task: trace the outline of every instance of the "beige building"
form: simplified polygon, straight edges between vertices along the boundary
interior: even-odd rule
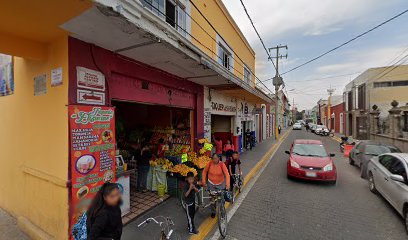
[[[394,66],[374,68],[368,69],[346,85],[343,95],[345,101],[346,123],[346,135],[352,136],[358,139],[368,139],[370,130],[368,122],[369,114],[375,104],[377,106],[380,112],[380,122],[386,119],[388,115],[388,111],[392,108],[390,104],[394,100],[398,101],[400,106],[408,104],[408,65],[402,65],[400,66]]]

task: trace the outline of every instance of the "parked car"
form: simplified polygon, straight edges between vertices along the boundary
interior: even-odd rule
[[[322,125],[317,125],[317,126],[314,132],[318,135],[327,136],[329,135],[330,131],[326,126]]]
[[[358,142],[353,148],[350,152],[349,157],[349,161],[350,165],[357,165],[360,169],[360,174],[361,178],[367,178],[367,164],[370,159],[375,156],[378,156],[385,153],[401,153],[400,149],[394,146],[367,140],[363,140]]]
[[[287,174],[288,178],[295,178],[312,180],[323,181],[327,181],[333,184],[337,183],[336,182],[337,176],[336,167],[333,161],[334,154],[328,154],[321,140],[295,140],[290,150],[285,152],[290,155],[289,159],[287,163]]]
[[[302,129],[302,125],[301,124],[297,122],[297,124],[296,122],[293,126],[293,130],[301,130]]]
[[[309,122],[310,129],[312,133],[315,133],[316,127],[317,129],[317,125],[315,124],[310,124]]]
[[[408,234],[408,182],[407,178],[408,168],[408,153],[387,153],[376,157],[371,158],[367,167],[368,172],[369,188],[372,193],[380,193],[396,210],[405,220],[405,227]]]

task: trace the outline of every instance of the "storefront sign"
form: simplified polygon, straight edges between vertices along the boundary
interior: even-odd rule
[[[222,111],[226,112],[235,113],[236,111],[235,103],[234,105],[226,105],[222,103],[215,102],[211,102],[212,111],[213,110],[218,111]]]
[[[242,101],[241,100],[238,104],[238,108],[237,115],[239,120],[242,121],[252,121],[253,119],[253,113],[255,106],[252,104]]]
[[[0,96],[5,96],[10,95],[14,93],[14,81],[13,62],[13,57],[9,55],[1,54],[0,55]]]
[[[77,102],[79,103],[93,105],[105,105],[105,93],[92,91],[87,90],[77,89]]]
[[[204,111],[204,138],[205,138],[210,141],[211,141],[211,109],[209,108],[205,108]]]
[[[105,76],[100,72],[89,69],[82,67],[77,67],[77,86],[80,88],[84,88],[94,90],[105,91]]]
[[[103,183],[109,181],[115,181],[115,129],[114,108],[107,107],[71,105],[68,110],[69,116],[70,140],[70,150],[71,182],[72,182],[70,203],[71,209],[71,225],[76,223],[77,219],[86,209],[92,199]]]

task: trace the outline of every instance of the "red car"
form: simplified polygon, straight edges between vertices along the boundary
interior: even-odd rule
[[[328,154],[321,140],[295,140],[292,146],[290,151],[285,152],[290,155],[290,157],[287,163],[287,174],[288,178],[295,178],[311,180],[323,181],[327,181],[335,185],[337,177],[336,167],[332,159],[335,155],[333,154]]]

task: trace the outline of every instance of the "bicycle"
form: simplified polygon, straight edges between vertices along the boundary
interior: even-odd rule
[[[225,196],[226,190],[206,190],[209,194],[209,196],[204,196],[204,190],[205,189],[201,188],[200,189],[196,194],[195,202],[196,206],[196,211],[197,211],[201,208],[203,209],[215,204],[218,218],[218,225],[219,231],[222,237],[224,238],[226,237],[227,227],[227,213],[225,207]],[[184,210],[186,209],[186,204],[184,201],[184,196],[180,196],[180,202]],[[210,200],[206,205],[204,202],[205,199],[210,199]]]
[[[158,239],[161,240],[181,240],[181,239],[180,235],[175,232],[173,228],[175,225],[171,218],[162,216],[158,216],[154,218],[148,218],[137,226],[140,227],[144,226],[143,227],[151,222],[153,222],[161,227],[161,230],[160,235]],[[161,218],[165,220],[162,222],[161,222],[156,219]]]
[[[234,203],[235,200],[235,196],[237,189],[240,194],[243,184],[243,178],[241,174],[232,174],[232,177],[234,181],[234,183],[232,187],[232,202],[230,203]]]

